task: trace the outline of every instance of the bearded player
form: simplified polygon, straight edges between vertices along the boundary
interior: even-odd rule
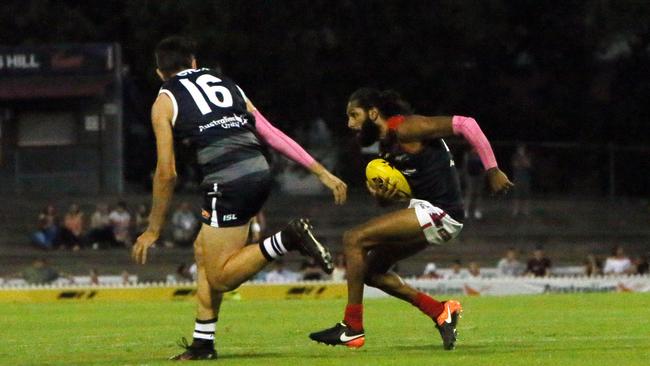
[[[203,194],[202,225],[194,244],[195,256],[198,269],[197,313],[192,342],[184,352],[171,359],[178,360],[214,359],[217,355],[214,349],[216,325],[223,294],[236,288],[262,269],[270,262],[292,250],[311,257],[329,274],[333,268],[330,252],[314,238],[309,222],[305,219],[292,220],[286,228],[254,245],[246,245],[251,220],[258,212],[266,200],[271,188],[270,168],[265,154],[267,147],[273,148],[303,166],[317,176],[324,185],[333,191],[335,203],[342,204],[346,199],[347,186],[317,162],[294,141],[270,124],[233,81],[210,69],[197,67],[193,42],[181,37],[171,37],[159,42],[155,52],[158,74],[164,83],[152,108],[152,121],[157,147],[157,162],[153,185],[153,203],[148,227],[133,246],[132,257],[139,263],[146,263],[148,248],[159,238],[172,197],[176,174],[173,140],[189,139],[196,148],[197,158],[203,172]]]
[[[361,347],[365,342],[362,305],[364,284],[378,288],[390,295],[410,303],[432,319],[442,338],[444,349],[453,349],[456,341],[456,326],[462,307],[457,300],[439,301],[407,284],[395,273],[388,270],[398,261],[415,254],[432,245],[443,245],[458,236],[463,226],[464,212],[458,175],[450,152],[442,137],[462,135],[480,155],[492,192],[507,192],[513,185],[499,168],[489,142],[473,118],[460,116],[430,117],[413,114],[409,105],[394,92],[363,88],[352,93],[347,106],[348,128],[358,131],[360,145],[368,146],[379,140],[381,157],[390,163],[404,175],[412,191],[412,197],[407,208],[380,216],[345,232],[343,236],[344,253],[347,266],[348,304],[345,309],[343,321],[328,329],[310,334],[312,340],[330,345],[344,345],[355,348]],[[408,200],[396,188],[396,183],[378,186],[367,181],[368,191],[381,202]]]

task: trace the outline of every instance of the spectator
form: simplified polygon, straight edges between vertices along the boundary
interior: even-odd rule
[[[593,254],[588,254],[584,262],[584,274],[587,276],[593,276],[602,275],[602,264],[600,260]]]
[[[250,226],[249,237],[247,241],[249,243],[258,243],[262,237],[263,234],[266,229],[266,218],[264,213],[261,210],[251,221]]]
[[[197,230],[199,226],[199,221],[192,211],[189,203],[184,201],[178,207],[172,215],[172,236],[175,244],[181,246],[188,246],[192,244]]]
[[[523,264],[517,258],[517,251],[513,248],[508,248],[505,256],[498,262],[497,267],[499,275],[504,276],[519,276],[523,274],[525,268]]]
[[[70,205],[68,210],[64,216],[63,225],[60,230],[58,238],[59,244],[75,251],[77,251],[81,248],[83,229],[83,220],[84,214],[80,209],[79,205],[75,203]]]
[[[130,275],[128,271],[127,270],[123,270],[121,274],[122,282],[123,285],[129,285],[133,284],[130,278]]]
[[[109,215],[108,205],[99,202],[96,207],[94,212],[91,214],[90,227],[87,237],[87,242],[90,243],[93,249],[97,249],[101,247],[106,247],[114,245],[116,243],[111,222]]]
[[[641,255],[635,262],[636,270],[636,274],[643,275],[648,274],[649,272],[649,267],[648,256],[646,255]]]
[[[131,220],[131,216],[127,209],[126,202],[120,200],[117,204],[115,209],[109,214],[109,218],[113,229],[113,233],[116,241],[121,244],[125,246],[129,246],[132,244],[130,234]]]
[[[550,269],[552,265],[551,260],[545,256],[543,249],[541,247],[537,247],[533,252],[533,257],[528,261],[525,274],[530,275],[537,277],[545,277],[550,275]]]
[[[99,278],[98,271],[94,268],[89,271],[90,283],[92,285],[99,285]]]
[[[424,270],[420,278],[425,279],[436,279],[441,278],[440,274],[437,273],[437,266],[435,262],[428,262],[425,266]]]
[[[480,268],[478,262],[472,261],[471,263],[470,261],[468,268],[468,272],[471,277],[481,277]]]
[[[190,267],[183,263],[181,263],[177,268],[175,275],[175,281],[178,282],[185,282],[190,281],[190,282],[194,280],[192,273],[190,271]]]
[[[530,202],[532,161],[525,144],[519,144],[512,158],[513,182],[515,183],[513,201],[513,216],[517,216],[520,214],[527,216],[530,214]]]
[[[312,257],[307,260],[303,261],[302,266],[301,264],[302,279],[307,281],[310,280],[322,280],[325,274],[317,263],[313,259]]]
[[[22,275],[26,282],[30,284],[45,284],[50,283],[54,281],[59,278],[59,273],[55,269],[48,265],[45,259],[39,258],[34,260],[31,266],[27,267],[23,272]]]
[[[444,278],[449,279],[465,279],[469,277],[469,275],[466,271],[462,269],[462,263],[460,259],[457,259],[452,262],[451,271],[451,273]]]
[[[271,283],[284,283],[292,281],[296,279],[296,274],[291,271],[286,269],[283,260],[277,260],[272,263],[273,269],[265,275],[265,281]]]
[[[343,253],[339,252],[336,256],[334,264],[334,269],[331,275],[331,279],[334,281],[344,281],[346,278],[346,268],[345,257]]]
[[[52,205],[47,205],[41,212],[38,217],[38,229],[32,236],[32,242],[38,247],[42,249],[53,249],[57,243],[57,239],[59,231],[58,222],[58,218],[56,214],[56,208]]]
[[[483,216],[481,208],[483,190],[484,188],[484,169],[482,163],[478,154],[474,148],[464,154],[464,167],[463,174],[465,185],[465,214],[468,219],[472,214],[475,219],[480,220]]]
[[[607,258],[604,265],[603,272],[606,276],[607,275],[633,274],[635,271],[630,258],[626,256],[624,250],[622,246],[615,246],[612,251],[612,255]]]
[[[145,231],[148,226],[149,222],[149,208],[147,204],[141,203],[137,208],[135,215],[135,237],[139,236]]]

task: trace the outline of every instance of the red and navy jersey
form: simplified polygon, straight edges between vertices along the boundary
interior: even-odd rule
[[[425,200],[442,209],[457,221],[462,222],[464,218],[464,211],[459,178],[451,152],[443,139],[439,138],[422,141],[423,148],[417,152],[413,153],[407,152],[397,138],[394,130],[403,119],[399,118],[389,120],[389,132],[386,138],[380,142],[380,156],[389,162],[404,175],[410,186],[413,198]]]
[[[247,111],[246,98],[242,90],[230,79],[222,76],[209,68],[183,70],[165,82],[159,91],[169,96],[172,101],[174,109],[172,122],[174,138],[178,141],[189,140],[190,144],[196,149],[197,159],[203,174],[202,186],[209,187],[215,184],[235,185],[239,182],[265,178],[270,172],[269,165],[265,155],[266,149],[256,133],[254,117]]]

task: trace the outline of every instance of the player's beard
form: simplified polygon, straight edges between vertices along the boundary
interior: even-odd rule
[[[380,131],[379,126],[372,121],[369,117],[367,117],[362,124],[361,129],[357,135],[357,139],[360,145],[364,147],[369,146],[373,144],[378,140],[380,135]]]

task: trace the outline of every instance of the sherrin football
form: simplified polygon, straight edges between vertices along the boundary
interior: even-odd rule
[[[387,184],[396,185],[398,191],[398,195],[404,198],[410,198],[412,193],[409,185],[404,175],[387,161],[383,159],[374,159],[367,164],[366,169],[366,178],[370,185],[376,188],[384,186]]]

